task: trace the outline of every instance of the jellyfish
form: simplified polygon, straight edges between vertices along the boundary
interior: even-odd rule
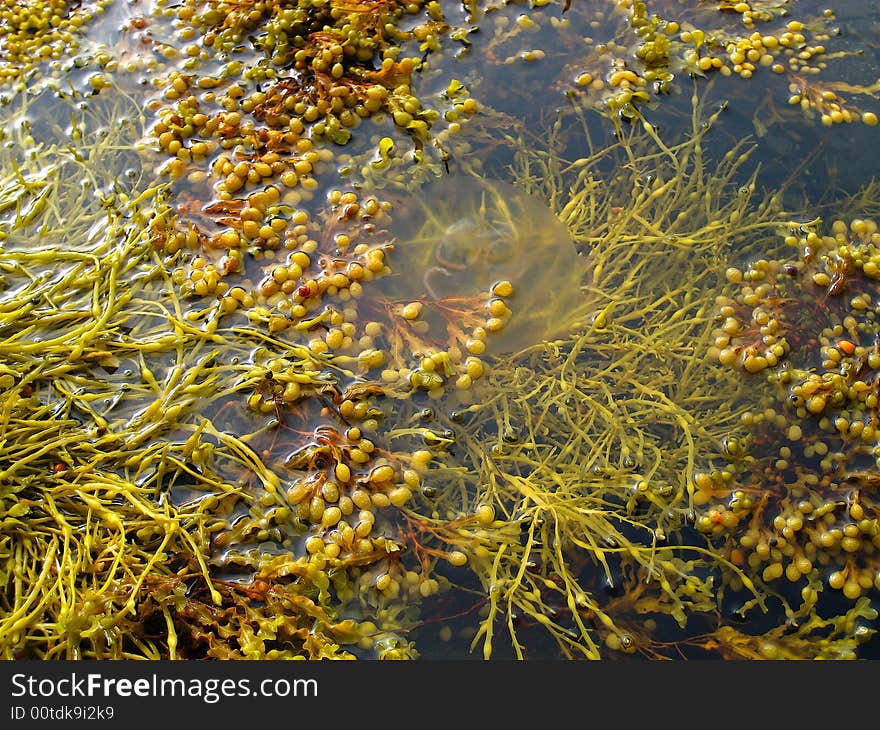
[[[589,306],[583,285],[588,262],[578,251],[567,227],[543,200],[510,183],[473,176],[452,175],[427,183],[414,198],[413,211],[408,204],[398,205],[389,231],[394,239],[389,261],[393,273],[382,284],[386,296],[423,303],[433,331],[443,326],[444,313],[447,329],[459,327],[469,310],[485,307],[498,283],[509,282],[513,292],[505,298],[511,312],[503,327],[491,336],[491,349],[496,354],[507,354],[570,334],[582,320]]]

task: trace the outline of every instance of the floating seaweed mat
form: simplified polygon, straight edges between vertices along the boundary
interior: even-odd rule
[[[453,303],[459,310],[466,301],[482,307],[489,306],[494,293],[502,293],[511,311],[493,337],[492,350],[497,354],[509,353],[571,333],[589,306],[582,286],[588,262],[577,250],[568,229],[544,201],[507,182],[463,175],[448,175],[427,183],[408,201],[398,204],[389,232],[393,239],[393,249],[389,258],[393,273],[380,284],[386,296],[425,303],[425,319],[435,328],[440,318],[432,316],[432,303],[446,309]]]

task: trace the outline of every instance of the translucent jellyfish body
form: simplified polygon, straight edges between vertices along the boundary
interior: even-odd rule
[[[392,215],[393,248],[388,259],[393,273],[381,285],[387,294],[401,301],[421,301],[433,340],[445,325],[449,336],[465,326],[481,313],[500,327],[491,334],[491,353],[506,354],[567,334],[582,320],[587,302],[582,287],[587,261],[577,250],[569,232],[544,201],[509,183],[469,176],[444,176],[418,190],[412,201],[397,205]],[[509,312],[492,300],[502,298]]]

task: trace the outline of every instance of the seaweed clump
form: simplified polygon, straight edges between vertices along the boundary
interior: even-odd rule
[[[491,36],[485,49],[468,40],[479,8],[385,2],[187,3],[128,20],[129,37],[142,42],[151,23],[174,26],[177,45],[144,44],[146,57],[126,68],[131,40],[103,56],[105,71],[153,69],[157,96],[149,104],[112,78],[93,78],[88,100],[75,90],[10,100],[2,147],[0,399],[2,654],[11,658],[418,658],[418,638],[441,620],[440,637],[464,654],[593,658],[619,654],[661,657],[703,652],[748,657],[853,657],[874,632],[870,596],[876,589],[876,280],[880,265],[872,188],[829,228],[783,205],[783,190],[761,191],[747,140],[711,156],[723,109],[708,114],[695,93],[682,137],[659,132],[642,111],[689,73],[749,76],[764,67],[811,76],[826,52],[804,24],[752,2],[730,6],[750,33],[728,37],[650,15],[646,3],[614,3],[621,40],[587,41],[587,57],[569,53],[578,5],[551,19],[545,2],[512,19],[509,7],[489,5],[479,19]],[[545,212],[567,267],[547,269],[577,303],[576,314],[529,297],[530,271],[497,268],[462,299],[445,281],[516,239],[523,214]],[[494,223],[485,247],[479,220],[449,225],[426,259],[402,256],[406,236],[393,237],[415,194],[432,210],[433,180],[454,170],[479,200],[539,200]],[[494,73],[552,60],[560,66],[556,120],[514,119],[515,92],[490,100]],[[877,118],[804,85],[790,103],[842,122]],[[777,625],[754,637],[730,624],[759,614]],[[442,78],[451,40],[462,80]],[[417,94],[419,83],[440,89],[434,110]],[[492,61],[482,87],[467,59]],[[565,59],[538,47],[548,37],[560,37]],[[423,286],[394,294],[394,281],[410,275]],[[848,601],[831,616],[826,588]],[[775,23],[775,32],[753,37],[758,23]],[[354,133],[369,118],[375,134]]]
[[[490,357],[477,401],[439,418],[447,435],[426,478],[431,485],[432,510],[411,518],[416,533],[466,555],[489,599],[477,636],[491,657],[497,622],[504,624],[518,657],[529,650],[516,639],[532,625],[547,627],[566,652],[599,655],[582,620],[586,616],[610,648],[656,652],[644,630],[633,632],[615,611],[670,614],[684,626],[692,614],[721,612],[728,601],[744,616],[754,610],[769,611],[777,600],[787,620],[809,634],[831,598],[822,591],[829,587],[853,601],[876,589],[875,553],[877,533],[873,499],[876,413],[873,380],[877,224],[863,215],[871,205],[870,185],[862,195],[850,224],[838,219],[823,238],[818,225],[782,208],[782,189],[752,208],[757,173],[733,183],[750,150],[741,143],[722,156],[720,183],[706,184],[701,140],[711,126],[695,120],[690,139],[669,147],[642,118],[643,133],[568,166],[555,159],[536,169],[534,148],[521,152],[513,171],[523,185],[541,180],[541,194],[560,203],[559,216],[569,223],[583,252],[594,258],[592,296],[597,310],[587,333],[556,345],[555,360],[540,350],[533,361]],[[639,295],[650,291],[649,255],[652,245],[685,259],[678,264],[688,285],[683,302],[663,279],[657,301],[674,303],[675,332],[691,326],[685,341],[703,346],[672,345],[660,320],[654,329],[628,297],[630,271],[639,271]],[[659,447],[653,470],[640,469],[650,437],[640,432],[637,448],[626,440],[626,429],[654,422],[662,412],[671,421],[653,432],[691,446],[668,476],[662,466],[677,462],[666,446]],[[570,569],[570,549],[603,565],[607,590],[621,590],[626,597],[601,606]],[[873,608],[860,601],[854,636],[815,641],[816,654],[847,657],[872,635]],[[745,385],[697,362],[707,350],[723,368],[734,365],[754,377],[766,371],[774,392],[755,400],[736,393]],[[632,177],[599,184],[603,158],[616,152],[629,162]],[[610,319],[639,322],[613,344],[626,363],[605,364]],[[620,413],[630,387],[654,406],[652,412]],[[736,192],[729,198],[681,194],[682,179],[693,179],[700,189]],[[706,548],[669,540],[687,533],[689,524],[711,538]],[[773,261],[760,258],[781,246],[802,251],[802,259]],[[671,377],[664,387],[626,381],[630,373]],[[579,415],[613,428],[594,443]],[[717,260],[755,256],[747,270],[717,268]],[[454,499],[473,494],[470,511],[443,501],[445,478]],[[638,242],[638,264],[613,247]],[[800,362],[813,348],[824,371]],[[718,633],[713,640],[680,642],[718,648]],[[596,366],[602,378],[577,385]],[[719,293],[724,286],[742,290],[735,298]],[[510,523],[519,523],[528,536],[518,539]],[[698,463],[724,463],[707,474]],[[775,584],[784,575],[796,593]],[[676,351],[684,358],[680,372],[673,366]],[[690,297],[700,316],[688,319]],[[654,592],[641,586],[642,580],[660,585]],[[691,400],[689,388],[707,387]],[[652,155],[637,143],[656,145]],[[779,446],[779,432],[793,444]],[[493,538],[491,525],[505,530]],[[419,431],[400,429],[401,438]],[[603,536],[592,543],[583,534]]]
[[[252,349],[267,337],[254,329],[224,331],[200,326],[180,304],[171,275],[159,262],[148,222],[167,212],[165,185],[147,186],[138,167],[137,130],[144,121],[131,97],[107,91],[75,115],[74,129],[31,129],[21,124],[6,125],[4,200],[2,227],[3,306],[2,481],[3,520],[0,535],[3,565],[2,654],[9,658],[219,658],[352,657],[350,648],[362,640],[380,656],[411,655],[407,642],[336,614],[331,596],[344,590],[323,553],[267,550],[271,539],[304,541],[307,529],[290,511],[280,477],[249,444],[247,397],[254,392]],[[310,359],[297,365],[299,381],[324,388],[329,382],[320,364]],[[24,103],[20,114],[35,113],[34,103],[68,104],[43,97]],[[353,561],[362,567],[375,561],[372,546]],[[359,466],[373,462],[360,438]],[[297,447],[310,444],[308,433],[297,433]],[[327,530],[336,523],[317,515],[317,524]],[[325,468],[316,455],[314,469]]]
[[[848,210],[851,220],[835,218],[828,227],[821,218],[793,227],[784,235],[774,257],[758,260],[745,269],[734,267],[728,272],[731,294],[719,298],[720,312],[725,318],[711,351],[726,367],[747,369],[762,380],[761,399],[753,410],[743,416],[743,435],[729,441],[726,482],[718,469],[698,476],[702,502],[712,506],[712,513],[698,525],[737,561],[759,570],[767,583],[784,577],[792,584],[803,585],[806,597],[830,588],[854,602],[878,586],[878,568],[875,555],[878,544],[877,506],[874,497],[877,469],[876,367],[880,364],[877,354],[876,265],[878,241],[871,184],[862,194],[834,207],[836,215]],[[784,351],[778,361],[750,353],[768,329],[782,335]],[[750,304],[751,322],[742,316]]]
[[[467,639],[487,659],[506,644],[519,659],[530,655],[536,630],[550,633],[560,656],[598,658],[611,649],[657,657],[663,649],[631,616],[672,617],[682,630],[682,646],[695,620],[722,623],[723,596],[744,589],[756,610],[768,611],[767,596],[744,567],[688,534],[702,516],[695,484],[702,464],[723,448],[725,434],[738,427],[748,407],[736,374],[706,360],[716,324],[714,304],[723,275],[716,264],[735,251],[772,240],[788,218],[777,195],[752,203],[757,173],[744,173],[749,148],[743,142],[716,164],[707,160],[702,148],[718,114],[704,121],[697,106],[688,136],[668,146],[644,120],[610,146],[595,146],[587,157],[562,160],[553,144],[565,147],[566,131],[577,129],[589,138],[589,127],[558,125],[549,149],[521,148],[511,171],[516,180],[553,203],[580,251],[592,261],[587,283],[594,312],[585,326],[560,342],[511,356],[486,357],[487,372],[472,403],[435,411],[431,430],[449,435],[434,448],[424,480],[431,488],[429,501],[407,505],[405,512],[418,548],[427,556],[459,554],[485,593],[477,628]],[[388,436],[412,444],[417,429],[392,429]],[[677,283],[668,280],[669,270],[682,272]]]
[[[38,0],[34,2],[22,3],[15,0],[5,0],[0,11],[3,32],[0,38],[0,83],[20,83],[45,67],[59,68],[68,64],[68,58],[77,55],[86,44],[85,32],[91,23],[106,10],[113,0],[99,0],[83,3],[71,3],[66,0]]]

